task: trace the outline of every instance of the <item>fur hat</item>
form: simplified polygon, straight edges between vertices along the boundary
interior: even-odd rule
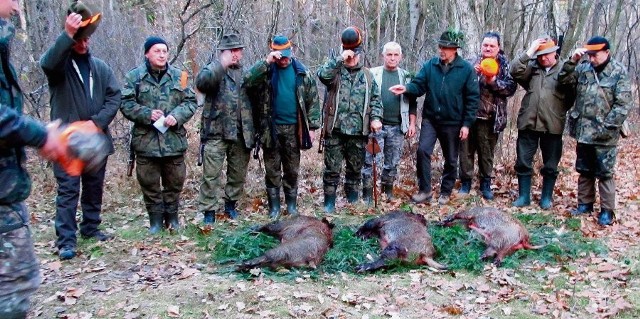
[[[73,13],[79,13],[82,17],[82,21],[80,27],[74,36],[74,40],[89,38],[95,31],[100,23],[102,16],[103,15],[95,10],[89,5],[81,1],[75,0],[70,5],[67,11],[67,16]]]

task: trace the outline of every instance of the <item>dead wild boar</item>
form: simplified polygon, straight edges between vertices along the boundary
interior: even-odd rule
[[[280,267],[308,267],[315,268],[322,260],[326,253],[333,244],[332,230],[333,224],[329,223],[326,219],[320,220],[313,217],[299,215],[294,217],[270,223],[259,228],[258,231],[277,237],[280,241],[280,245],[267,251],[264,255],[250,260],[245,261],[236,268],[240,271],[258,267],[269,267],[273,269]]]
[[[397,259],[420,265],[427,265],[434,268],[442,270],[446,269],[446,266],[440,264],[433,260],[435,250],[428,232],[427,231],[427,223],[424,216],[412,213],[399,211],[393,211],[377,218],[370,219],[362,226],[358,230],[355,235],[364,239],[375,237],[379,238],[379,241],[382,251],[379,259],[372,262],[359,265],[355,268],[357,272],[373,271],[386,266],[387,261]]]
[[[507,213],[495,208],[487,207],[475,207],[468,210],[457,213],[446,218],[440,225],[449,226],[459,220],[468,227],[481,235],[487,247],[481,257],[484,261],[489,258],[495,256],[494,264],[500,266],[504,258],[510,255],[520,249],[538,249],[544,246],[534,246],[530,244],[528,231],[518,219]]]

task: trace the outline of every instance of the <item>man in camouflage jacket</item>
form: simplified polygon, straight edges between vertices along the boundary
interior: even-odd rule
[[[199,195],[199,210],[204,212],[204,224],[213,224],[215,220],[215,214],[224,198],[224,212],[233,219],[237,218],[236,204],[243,192],[251,149],[254,145],[254,130],[252,106],[246,86],[243,82],[243,71],[240,63],[244,48],[237,34],[229,34],[223,36],[219,46],[219,60],[209,64],[200,71],[196,79],[196,88],[205,95],[205,102],[202,115],[201,142],[204,147],[202,154],[203,175]],[[222,167],[226,156],[227,162],[226,185],[223,189],[221,177]]]
[[[609,225],[613,222],[615,206],[615,183],[613,178],[620,130],[632,106],[631,86],[626,69],[621,63],[611,57],[609,41],[605,38],[596,35],[588,41],[584,48],[576,49],[571,58],[563,66],[558,81],[573,88],[576,94],[576,103],[569,113],[572,129],[570,134],[577,139],[576,154],[576,170],[580,173],[578,181],[578,207],[574,214],[580,214],[592,212],[596,194],[595,183],[597,178],[600,195],[601,210],[598,216],[598,224]],[[588,60],[577,64],[586,53]]]
[[[197,108],[194,91],[188,84],[187,73],[167,64],[168,46],[164,39],[152,36],[147,38],[144,45],[145,55],[145,63],[131,70],[126,74],[122,97],[121,111],[125,117],[133,122],[131,137],[131,146],[136,154],[136,175],[141,187],[145,204],[149,217],[151,234],[159,233],[164,226],[175,230],[179,228],[178,212],[180,195],[186,176],[186,166],[184,160],[184,154],[188,146],[184,124],[193,116]],[[160,125],[164,132],[154,126],[157,121]]]
[[[515,93],[517,84],[509,73],[509,62],[501,47],[500,35],[495,32],[486,32],[481,45],[481,53],[472,63],[477,73],[480,92],[480,97],[476,120],[469,130],[469,137],[461,142],[459,158],[460,158],[460,174],[461,186],[458,194],[468,194],[471,189],[473,176],[475,155],[477,154],[478,172],[480,183],[480,190],[484,198],[489,200],[493,199],[493,193],[491,189],[491,181],[494,176],[493,169],[495,148],[500,134],[505,128],[507,123],[507,98]],[[485,59],[495,59],[498,65],[498,73],[491,76],[484,74],[480,64]]]
[[[328,87],[330,101],[325,101],[324,118],[324,161],[325,167],[323,176],[324,192],[324,209],[327,214],[335,212],[336,189],[339,181],[344,158],[346,165],[344,188],[348,202],[353,203],[357,201],[362,177],[361,172],[365,156],[365,147],[369,131],[377,132],[383,127],[381,122],[383,111],[379,96],[379,90],[371,72],[363,66],[361,58],[362,33],[357,27],[349,27],[342,31],[342,40],[343,52],[335,58],[330,58],[321,66],[317,72],[320,81]]]
[[[280,213],[280,187],[282,186],[289,216],[297,214],[298,175],[300,160],[300,149],[310,149],[315,136],[315,130],[320,127],[320,109],[316,82],[313,75],[302,62],[292,56],[291,42],[286,36],[278,35],[272,40],[271,47],[272,51],[267,55],[266,59],[258,61],[250,70],[245,78],[247,88],[261,93],[260,109],[255,110],[260,118],[259,135],[262,139],[257,142],[262,144],[265,164],[265,181],[268,199],[270,218],[277,218]]]
[[[17,81],[17,77],[13,67],[9,61],[9,46],[16,30],[8,19],[13,15],[19,13],[20,7],[19,2],[10,0],[0,0],[0,147],[0,318],[25,319],[29,308],[29,298],[40,285],[39,266],[34,250],[29,224],[30,217],[24,202],[31,190],[31,180],[23,165],[26,160],[24,146],[38,147],[42,155],[52,159],[64,154],[54,129],[47,131],[43,125],[22,115],[23,102],[21,89]]]

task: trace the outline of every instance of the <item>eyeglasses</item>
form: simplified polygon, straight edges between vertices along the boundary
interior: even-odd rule
[[[99,20],[101,16],[101,13],[98,13],[85,20],[81,21],[80,26],[81,27],[85,27],[90,24],[92,24]]]

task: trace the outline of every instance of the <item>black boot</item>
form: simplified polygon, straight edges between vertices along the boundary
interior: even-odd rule
[[[358,201],[359,197],[358,191],[351,189],[347,189],[349,190],[345,190],[346,194],[346,198],[348,202],[348,203],[352,204]]]
[[[598,223],[602,226],[607,226],[612,224],[615,217],[614,213],[612,210],[602,209],[600,213],[598,215]]]
[[[237,210],[236,209],[236,201],[226,201],[225,204],[224,210],[226,214],[227,214],[229,218],[234,220],[238,218],[239,214]]]
[[[23,319],[27,318],[27,313],[25,312],[16,311],[16,312],[7,313],[5,312],[0,313],[0,318],[5,319]]]
[[[297,188],[293,188],[295,189],[287,190],[285,192],[285,198],[287,214],[292,216],[297,215],[298,215],[297,204]]]
[[[494,198],[493,191],[492,193],[491,186],[491,178],[482,178],[480,182],[480,190],[482,194],[483,198],[487,199],[488,200],[493,200]]]
[[[518,207],[522,207],[530,205],[531,189],[531,175],[518,175],[519,197],[513,202],[513,206]]]
[[[325,194],[324,197],[324,212],[327,214],[333,214],[335,211],[335,207],[336,195],[334,194]]]
[[[175,231],[180,229],[179,217],[177,212],[173,213],[165,213],[164,217],[165,227],[166,228]]]
[[[463,195],[467,195],[470,193],[472,184],[472,180],[468,179],[463,179],[465,180],[461,180],[461,186],[458,192],[458,194]]]
[[[268,188],[266,189],[268,197],[269,215],[270,218],[275,219],[279,217],[281,208],[280,203],[280,190],[279,186],[274,188]]]
[[[163,230],[163,213],[157,212],[151,212],[147,215],[149,215],[149,219],[150,223],[149,233],[152,235],[156,234]]]
[[[213,225],[215,222],[215,212],[213,211],[205,211],[204,214],[203,223],[206,225]]]
[[[542,209],[548,209],[552,207],[552,200],[554,188],[556,181],[556,177],[544,177],[543,180],[540,203],[539,204]]]
[[[394,199],[393,194],[393,184],[383,184],[382,187],[382,192],[385,194],[386,198],[387,201],[391,201]]]
[[[363,193],[362,197],[364,202],[369,205],[372,203],[373,189],[369,187],[365,187],[364,189],[363,187]]]
[[[577,209],[571,211],[571,215],[576,216],[593,212],[594,203],[579,203]]]

